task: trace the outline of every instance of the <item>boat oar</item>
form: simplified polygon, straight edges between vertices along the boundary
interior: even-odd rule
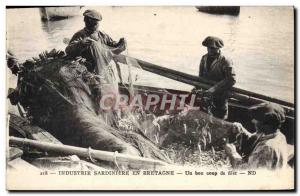
[[[21,147],[27,146],[30,147],[47,152],[59,153],[65,155],[76,155],[83,158],[95,159],[98,160],[111,162],[115,163],[120,166],[124,166],[133,169],[150,169],[154,170],[164,166],[169,165],[166,163],[161,161],[148,158],[141,157],[124,154],[99,150],[95,150],[90,148],[85,148],[59,144],[44,142],[29,139],[25,139],[11,136],[9,139],[9,145],[15,145]]]
[[[132,57],[128,57],[124,55],[117,55],[113,58],[119,62],[123,64],[127,64],[129,59],[132,65],[138,68],[142,68],[144,70],[178,81],[195,86],[206,89],[210,88],[210,87],[216,83],[205,79],[201,77],[188,74],[157,65],[138,59]],[[230,92],[230,97],[235,98],[242,101],[254,103],[260,103],[264,101],[277,103],[287,108],[287,110],[291,110],[291,108],[294,108],[294,104],[275,98],[248,91],[241,89],[233,87]]]

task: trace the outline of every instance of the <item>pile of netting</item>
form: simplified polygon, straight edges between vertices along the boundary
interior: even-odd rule
[[[53,50],[50,52],[45,52],[39,55],[39,58],[34,58],[23,63],[18,74],[18,84],[16,89],[10,91],[9,97],[14,105],[19,104],[23,107],[25,111],[23,115],[33,123],[47,130],[65,144],[84,147],[90,147],[94,149],[112,151],[162,160],[167,162],[171,162],[166,155],[150,140],[141,134],[135,131],[139,129],[127,129],[123,127],[119,129],[106,123],[102,115],[98,113],[98,106],[96,101],[101,94],[101,90],[98,76],[87,71],[83,59],[79,58],[74,60],[66,57],[63,52]]]
[[[122,153],[156,159],[168,162],[172,161],[178,164],[215,166],[228,164],[220,147],[223,139],[231,136],[232,124],[215,118],[203,112],[194,110],[171,115],[157,116],[153,113],[147,113],[139,109],[127,112],[120,115],[112,114],[114,119],[111,123],[107,121],[107,117],[99,109],[99,99],[102,95],[101,77],[88,71],[85,65],[86,60],[80,57],[70,60],[63,52],[54,50],[40,54],[38,58],[25,61],[20,67],[18,74],[18,84],[16,89],[10,90],[9,97],[13,105],[21,105],[24,109],[23,115],[33,123],[47,130],[65,144],[96,149]],[[128,94],[134,93],[134,89],[128,89]]]

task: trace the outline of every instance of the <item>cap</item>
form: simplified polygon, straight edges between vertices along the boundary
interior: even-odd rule
[[[263,103],[251,107],[249,108],[251,117],[259,121],[276,127],[279,128],[282,122],[283,123],[285,120],[285,112],[283,108],[277,104],[269,103]]]
[[[100,21],[102,20],[102,17],[100,13],[95,10],[87,10],[83,13],[83,17],[84,16]]]
[[[210,36],[206,37],[202,43],[203,46],[215,48],[222,48],[224,45],[223,41],[219,38],[217,37]]]

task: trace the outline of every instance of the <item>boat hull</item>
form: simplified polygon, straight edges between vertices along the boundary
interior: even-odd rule
[[[43,7],[39,9],[41,10],[40,11],[41,19],[46,21],[57,20],[63,19],[71,17],[78,15],[79,15],[80,7]]]
[[[232,122],[239,122],[247,129],[251,132],[254,132],[254,126],[252,122],[251,123],[252,118],[249,114],[248,109],[251,105],[248,105],[244,103],[241,103],[234,99],[230,98],[229,101],[229,113],[227,121]],[[185,100],[185,104],[190,104],[191,98],[190,92],[178,90],[171,89],[167,89],[145,86],[135,85],[134,88],[136,93],[142,95],[143,104],[147,98],[148,94],[154,94],[159,95],[160,98],[165,95],[168,95],[167,99],[170,100],[172,95],[189,95]],[[281,132],[285,135],[289,144],[294,144],[295,133],[295,122],[293,116],[286,116],[286,120],[283,124],[281,128]],[[151,112],[158,116],[166,114],[167,109],[169,113],[173,113],[175,114],[181,111],[175,104],[174,111],[169,111],[168,108],[170,105],[166,104],[166,107],[162,110],[159,109],[161,105],[161,98],[158,103],[149,108],[150,112]],[[120,93],[124,95],[129,95],[128,89],[127,85],[120,84]],[[196,98],[194,105],[197,106],[201,105],[200,100]],[[179,104],[179,100],[175,103]]]
[[[228,15],[232,15],[236,16],[239,15],[240,11],[240,6],[197,6],[195,7],[199,10],[197,11],[213,14]]]

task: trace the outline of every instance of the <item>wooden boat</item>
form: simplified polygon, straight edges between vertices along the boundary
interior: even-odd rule
[[[37,158],[26,155],[21,158],[24,153],[20,150],[23,148],[10,147],[10,154],[8,163],[10,168],[18,169],[20,163],[27,165],[28,168],[43,169],[52,169],[64,167],[70,169],[76,168],[79,164],[84,165],[87,170],[93,170],[102,171],[114,168],[103,164],[95,163],[90,159],[88,155],[84,154],[80,158],[75,155],[71,156],[72,154],[68,153],[64,156],[60,156],[54,155],[49,157],[49,153],[46,157],[41,157]],[[52,143],[55,145],[63,144],[48,132],[36,126],[29,124],[27,120],[13,114],[10,114],[10,136],[33,139],[35,141]],[[229,99],[229,115],[228,122],[240,122],[249,130],[254,130],[253,124],[251,122],[251,118],[248,114],[247,108],[245,104],[242,105],[233,99]],[[155,94],[161,97],[166,94],[170,95],[175,94],[180,95],[189,95],[190,92],[171,89],[167,89],[145,86],[135,85],[134,88],[137,93],[145,96],[145,99],[148,94]],[[281,129],[281,130],[286,136],[289,144],[294,145],[294,136],[295,126],[294,118],[287,118]],[[143,169],[156,167],[156,169],[159,165],[166,166],[165,164],[155,160],[149,160],[147,164],[138,158],[134,158],[130,160],[133,161],[137,169]],[[120,93],[128,95],[128,85],[119,84],[120,89]],[[153,114],[158,116],[162,115],[166,112],[162,110],[152,110]],[[190,96],[186,100],[187,105],[190,100]],[[28,140],[24,141],[20,140],[18,142],[22,144]],[[160,102],[157,103],[157,108],[159,108]],[[174,111],[173,114],[181,112],[179,111]],[[113,159],[113,154],[110,158],[105,159]],[[128,161],[126,158],[125,160],[126,164]],[[139,162],[143,162],[143,164],[138,164]],[[83,149],[80,151],[88,151]],[[58,152],[64,152],[63,150]],[[16,155],[18,151],[19,155]],[[102,156],[101,152],[99,156]],[[57,147],[59,150],[60,146]]]
[[[197,11],[213,14],[219,14],[224,15],[224,14],[228,15],[232,15],[235,16],[239,15],[240,11],[240,6],[197,6],[195,7],[199,10]]]
[[[242,103],[233,98],[229,98],[229,116],[227,121],[232,122],[240,122],[243,126],[249,130],[254,130],[253,123],[251,122],[252,118],[249,115],[248,108],[253,104],[246,103]],[[190,92],[171,89],[167,89],[154,87],[135,85],[134,88],[137,92],[139,94],[144,94],[145,96],[148,94],[156,94],[160,96],[161,97],[166,94],[173,95],[190,95]],[[294,144],[295,135],[295,120],[293,116],[287,116],[286,120],[282,126],[281,131],[286,135],[288,143],[290,144]],[[120,84],[120,89],[121,93],[126,94],[128,94],[128,86],[123,86],[125,85]],[[160,110],[154,110],[156,111],[151,111],[154,112],[157,116],[161,115],[166,111]],[[190,96],[186,98],[185,102],[187,105],[190,101]],[[158,101],[156,109],[160,104],[162,103]],[[199,99],[198,102],[196,101],[195,105],[199,105]],[[179,112],[181,111],[176,111]]]
[[[294,143],[295,122],[294,115],[294,104],[281,100],[236,88],[233,88],[230,93],[229,106],[229,115],[228,122],[241,122],[249,131],[254,130],[253,126],[251,122],[251,118],[248,114],[248,108],[254,104],[265,102],[274,102],[279,104],[284,107],[287,115],[286,120],[281,129],[282,132],[286,135],[288,143],[293,145]],[[136,66],[144,70],[154,73],[182,82],[207,89],[213,84],[209,81],[177,71],[169,69],[156,65],[137,59],[121,55],[118,57],[121,64],[128,64],[127,60],[130,59],[131,63],[135,61]],[[60,144],[60,141],[59,141],[46,131],[38,127],[31,124],[26,120],[11,114],[11,117],[13,117],[10,121],[10,136],[24,137],[27,138],[37,140],[44,142]],[[133,87],[136,93],[142,95],[144,100],[150,94],[154,94],[160,97],[167,95],[188,95],[188,96],[184,103],[188,104],[191,98],[190,92],[171,89],[158,88],[146,86],[135,85]],[[120,93],[124,95],[130,95],[130,89],[128,84],[119,84]],[[157,106],[161,103],[159,102],[152,108],[151,113],[157,116],[165,115],[166,110],[154,109],[157,104]],[[20,157],[21,154],[18,150],[12,149],[14,153],[10,153],[13,155],[11,159],[15,159],[15,157]],[[154,160],[139,160],[144,163],[148,163],[156,166],[157,162]],[[22,140],[17,141],[12,139],[15,144],[27,144],[26,141]],[[201,100],[196,100],[196,105],[201,104]],[[180,112],[180,110],[176,110],[171,113],[175,114]],[[113,160],[110,153],[108,160]],[[82,149],[76,149],[81,152],[82,152]],[[53,147],[57,149],[57,145]],[[33,145],[36,145],[33,141]],[[135,160],[134,158],[129,160]],[[124,161],[128,163],[128,160]],[[223,121],[219,119],[218,121]],[[31,141],[27,143],[30,144]]]
[[[82,167],[87,170],[105,170],[105,169],[83,159],[81,159],[75,155],[68,155],[62,156],[52,155],[48,153],[44,153],[38,152],[28,146],[26,147],[22,144],[21,146],[9,145],[8,152],[7,163],[9,169],[24,171],[25,169],[29,169],[34,171],[38,171],[44,169],[56,170],[62,167],[70,169],[73,169]],[[62,143],[58,140],[51,134],[47,131],[37,126],[32,124],[26,119],[19,116],[15,114],[9,113],[9,136],[14,137],[25,140],[25,142],[29,140],[40,142],[50,143],[51,144],[62,145]]]
[[[75,16],[80,14],[79,10],[80,12],[81,7],[79,6],[67,7],[68,6],[64,7],[43,7],[39,8],[41,17],[41,19],[46,21],[57,20],[63,19]]]

